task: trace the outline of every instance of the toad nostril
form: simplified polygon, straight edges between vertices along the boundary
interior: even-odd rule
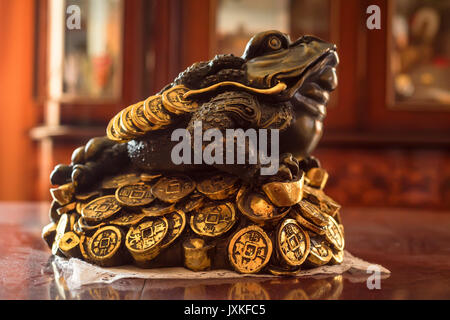
[[[337,87],[337,79],[336,70],[334,67],[328,66],[326,67],[325,67],[323,71],[319,77],[318,82],[325,90],[332,91]]]

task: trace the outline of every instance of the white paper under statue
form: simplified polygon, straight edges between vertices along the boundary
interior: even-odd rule
[[[156,279],[224,279],[248,277],[258,277],[273,278],[273,275],[259,274],[255,275],[241,274],[228,270],[215,270],[200,272],[194,272],[184,268],[166,268],[144,269],[129,265],[111,268],[103,268],[74,258],[66,259],[56,256],[54,261],[60,273],[64,278],[69,290],[73,290],[79,288],[84,285],[99,283],[111,283],[117,280],[125,278]],[[353,256],[349,252],[345,251],[343,263],[339,265],[325,266],[301,271],[296,277],[301,277],[323,275],[336,275],[348,272],[356,282],[359,278],[364,281],[369,275],[367,270],[374,270],[379,271],[382,278],[388,277],[390,273],[389,270],[379,265],[370,263]]]

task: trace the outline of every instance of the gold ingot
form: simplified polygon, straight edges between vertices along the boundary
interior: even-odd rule
[[[321,266],[327,264],[331,260],[332,256],[332,250],[327,244],[325,240],[319,236],[310,234],[310,241],[311,245],[310,249],[310,253],[307,258],[307,261],[312,265],[316,267]]]
[[[138,128],[134,123],[132,119],[130,114],[132,106],[125,108],[120,114],[121,114],[121,125],[123,130],[132,135],[137,137],[145,134],[145,132]]]
[[[238,177],[229,174],[223,173],[219,173],[207,178],[202,180],[197,186],[197,190],[213,200],[222,200],[228,198],[234,194],[238,191]]]
[[[185,267],[191,270],[196,271],[202,271],[207,270],[211,268],[211,256],[214,245],[207,245],[203,239],[197,238],[186,239],[183,243],[184,261]]]
[[[147,120],[156,125],[163,126],[171,124],[171,117],[164,107],[161,96],[157,94],[156,96],[152,96],[148,98],[144,101],[144,114]]]
[[[56,229],[57,225],[53,222],[43,227],[41,235],[43,240],[46,242],[50,249],[52,248],[52,245],[54,241],[56,233]]]
[[[59,247],[61,239],[66,232],[68,231],[69,225],[69,219],[67,214],[63,214],[60,218],[57,225],[56,229],[55,238],[52,247],[52,254],[55,255],[59,253]]]
[[[130,212],[124,211],[126,212],[121,212],[117,217],[112,220],[108,222],[113,225],[124,226],[130,226],[138,223],[144,218],[147,216],[145,213],[140,213]]]
[[[182,85],[178,85],[166,90],[162,94],[162,102],[167,110],[172,113],[176,114],[189,113],[196,111],[199,107],[198,103],[192,100],[188,100],[184,99],[184,95],[190,90],[188,88]]]
[[[151,188],[152,187],[145,184],[139,183],[141,184],[137,184],[125,185],[120,187],[116,190],[115,195],[116,199],[121,205],[131,207],[140,206],[144,206],[150,204],[155,198],[152,193]]]
[[[263,185],[262,188],[265,193],[274,205],[280,207],[289,207],[294,205],[300,202],[303,194],[304,175],[302,172],[302,175],[298,180],[290,182],[271,182]]]
[[[60,217],[62,214],[69,213],[72,211],[74,211],[76,206],[76,202],[72,202],[72,203],[67,204],[57,209],[56,212],[57,212]]]
[[[268,292],[259,283],[255,282],[245,282],[241,280],[231,286],[228,292],[228,299],[231,300],[270,300],[270,296]]]
[[[130,174],[126,174],[110,177],[109,177],[103,180],[101,186],[102,189],[115,189],[125,185],[138,183],[140,180],[139,176],[133,173],[128,173]]]
[[[93,262],[99,265],[104,267],[120,265],[122,262],[123,257],[121,252],[123,241],[123,234],[121,230],[117,227],[113,226],[105,226],[98,229],[90,239],[87,245],[87,252]]]
[[[324,227],[318,226],[304,218],[300,209],[297,204],[296,206],[292,207],[291,212],[291,216],[303,227],[320,235],[324,235],[326,231],[326,227]]]
[[[146,207],[141,209],[142,213],[143,213],[148,217],[159,217],[174,211],[175,209],[176,203],[168,205],[167,203],[162,203],[158,200],[154,202],[153,202],[150,207]]]
[[[307,257],[309,253],[310,249],[310,242],[308,233],[303,230],[294,219],[285,219],[280,225],[277,231],[277,248],[281,257],[286,264],[290,266],[297,267],[303,264]]]
[[[343,250],[345,245],[344,235],[343,237],[342,231],[337,222],[330,216],[329,219],[330,221],[326,229],[325,237],[328,242],[337,250]]]
[[[321,211],[325,213],[334,217],[341,207],[338,203],[328,196],[321,190],[304,185],[304,193],[303,198],[308,200],[313,203],[319,206]]]
[[[195,188],[195,182],[188,177],[183,175],[177,175],[173,176],[160,178],[157,183],[152,187],[152,192],[154,196],[162,201],[170,203],[175,203],[190,194]]]
[[[156,125],[147,120],[144,113],[144,101],[142,101],[132,106],[130,113],[131,119],[132,117],[133,124],[141,130],[145,132],[156,130],[162,127],[158,125]]]
[[[272,204],[268,197],[264,194],[260,192],[253,191],[244,186],[239,190],[236,198],[236,202],[238,207],[241,213],[252,221],[259,225],[274,224],[286,216],[290,209],[289,207],[285,208],[278,208]]]
[[[215,237],[222,235],[229,231],[236,222],[235,209],[234,204],[230,202],[222,203],[217,203],[211,202],[202,207],[200,211],[191,215],[190,226],[195,233],[202,236]]]
[[[253,226],[249,226],[238,231],[234,234],[228,245],[228,255],[230,263],[237,272],[242,273],[256,273],[266,266],[270,259],[273,249],[272,242],[263,229],[254,225]]]
[[[75,192],[75,189],[73,183],[68,183],[55,188],[50,189],[50,192],[52,197],[56,202],[62,206],[63,206],[70,203],[72,199]]]
[[[77,202],[75,207],[75,211],[79,214],[81,215],[82,211],[82,209],[89,203],[87,202]]]
[[[81,194],[75,194],[75,199],[84,202],[82,201],[86,201],[90,200],[95,197],[99,196],[99,191],[95,190],[97,191],[93,191]]]
[[[168,229],[167,233],[163,239],[161,243],[161,249],[168,247],[181,235],[185,228],[186,222],[186,217],[184,212],[178,210],[166,215],[166,218],[168,222]]]
[[[110,217],[121,210],[121,205],[117,201],[114,195],[108,195],[93,200],[86,205],[82,210],[82,215],[87,222],[99,222],[106,219]]]
[[[144,221],[130,228],[126,236],[125,244],[128,250],[131,254],[136,264],[142,267],[147,267],[150,261],[156,257],[159,253],[161,248],[161,243],[168,231],[168,223],[167,219],[163,217],[160,217],[153,220]]]
[[[298,207],[304,217],[305,218],[313,223],[318,226],[323,227],[327,226],[329,223],[329,216],[327,215],[322,213],[318,207],[311,203],[307,201],[303,200],[298,205]]]
[[[343,262],[344,258],[344,250],[340,250],[332,249],[332,257],[330,261],[330,264],[334,265],[336,264],[340,264]]]
[[[159,178],[163,175],[161,174],[156,174],[142,173],[140,176],[140,180],[143,182],[150,182],[157,178]]]
[[[79,244],[80,244],[80,239],[78,235],[71,231],[65,233],[62,237],[60,241],[59,248],[64,255],[69,258],[74,257],[80,257],[81,255]]]
[[[323,190],[327,182],[328,178],[328,173],[322,168],[312,168],[307,172],[306,176],[308,177],[310,186]]]

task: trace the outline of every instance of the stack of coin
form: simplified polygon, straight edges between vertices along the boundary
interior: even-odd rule
[[[149,132],[164,128],[173,123],[173,118],[180,114],[193,112],[198,109],[198,104],[194,101],[184,99],[184,94],[190,90],[181,84],[165,90],[162,95],[151,96],[145,100],[130,106],[124,109],[111,119],[107,127],[106,133],[109,139],[120,143],[125,142],[144,135]]]
[[[175,260],[186,267],[196,271],[227,265],[239,273],[255,273],[264,272],[279,276],[295,276],[301,269],[342,263],[344,256],[344,236],[339,204],[325,194],[324,189],[328,175],[322,168],[287,182],[248,186],[237,177],[218,171],[207,176],[170,175],[152,172],[132,172],[106,177],[89,191],[77,192],[71,183],[51,190],[53,200],[49,214],[51,223],[43,229],[42,236],[51,249],[52,253],[70,258],[76,257],[101,266],[114,266],[132,263],[145,268],[165,265],[165,259],[172,255],[184,255]],[[175,97],[183,92],[179,87],[160,98],[173,104],[167,109],[174,114],[193,111]],[[142,122],[136,128],[144,131]]]

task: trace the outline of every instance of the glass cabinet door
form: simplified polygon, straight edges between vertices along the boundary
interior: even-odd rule
[[[446,109],[450,111],[450,0],[395,0],[391,5],[391,30],[390,49],[388,53],[388,92],[391,104],[394,108],[427,110],[433,108]]]

